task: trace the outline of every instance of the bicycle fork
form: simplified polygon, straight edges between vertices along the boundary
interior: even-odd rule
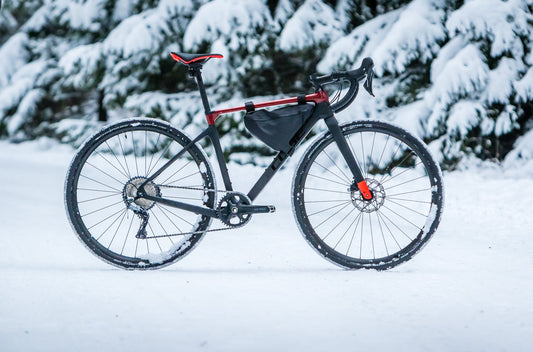
[[[371,191],[370,191],[359,166],[356,161],[354,156],[342,132],[338,122],[336,118],[332,115],[324,119],[327,126],[340,151],[352,173],[355,182],[364,199],[368,201],[372,200],[373,196]]]

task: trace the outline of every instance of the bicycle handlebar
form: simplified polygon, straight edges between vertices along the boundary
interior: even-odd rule
[[[372,88],[372,82],[374,74],[373,69],[374,64],[372,59],[369,57],[364,58],[360,67],[356,69],[349,71],[334,72],[328,75],[318,77],[315,73],[309,77],[316,90],[323,90],[322,85],[330,84],[341,81],[350,81],[350,86],[348,91],[342,99],[336,103],[332,104],[331,107],[334,112],[340,112],[351,104],[357,95],[359,88],[359,82],[365,80],[363,86],[370,95],[374,96]]]

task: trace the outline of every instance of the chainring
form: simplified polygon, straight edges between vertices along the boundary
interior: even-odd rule
[[[245,194],[238,192],[228,192],[225,196],[221,198],[217,206],[217,210],[219,217],[220,221],[229,227],[239,227],[244,225],[249,222],[252,216],[251,214],[243,214],[239,212],[239,206],[244,205],[251,205],[251,201]]]

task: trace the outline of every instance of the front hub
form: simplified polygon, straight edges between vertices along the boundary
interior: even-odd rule
[[[155,202],[151,200],[149,200],[142,198],[138,198],[137,192],[139,187],[145,182],[146,182],[147,178],[142,176],[137,176],[130,179],[125,185],[122,192],[123,199],[127,207],[128,207],[133,203],[145,210],[149,210],[154,206]],[[144,190],[145,194],[150,196],[157,197],[161,197],[160,189],[152,180],[144,186]]]
[[[356,184],[351,187],[351,200],[353,205],[358,209],[363,212],[369,213],[374,212],[381,208],[384,203],[386,195],[384,188],[380,182],[374,179],[367,178],[366,183],[372,195],[372,198],[368,200],[364,198]]]

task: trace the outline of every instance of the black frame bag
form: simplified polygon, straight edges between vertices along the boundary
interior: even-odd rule
[[[291,140],[297,132],[304,124],[307,119],[313,114],[314,108],[314,104],[301,104],[297,105],[289,106],[270,111],[266,110],[248,111],[244,117],[244,122],[245,126],[250,133],[271,148],[278,151],[287,149],[290,145]]]

